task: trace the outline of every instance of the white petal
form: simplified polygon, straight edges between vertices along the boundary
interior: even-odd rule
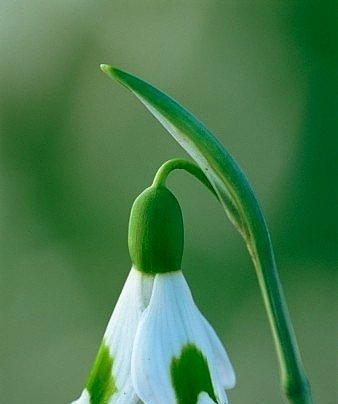
[[[222,381],[223,387],[226,389],[230,389],[234,387],[236,383],[236,377],[231,363],[226,352],[224,347],[216,334],[214,330],[207,320],[201,315],[203,318],[210,343],[214,353],[215,362],[210,363],[212,373],[218,373],[219,377]]]
[[[80,397],[76,400],[71,403],[72,404],[90,404],[90,397],[88,391],[85,389],[82,393]]]
[[[155,278],[151,300],[140,321],[134,344],[131,369],[134,388],[141,400],[148,404],[176,404],[176,397],[171,378],[172,359],[180,357],[183,348],[189,344],[193,344],[203,355],[207,362],[215,396],[220,404],[227,403],[227,397],[224,388],[231,384],[233,379],[227,380],[232,368],[221,344],[215,333],[194,304],[190,291],[181,271],[164,274],[157,274]],[[224,366],[217,357],[219,354],[225,362]]]
[[[113,376],[117,391],[109,400],[109,404],[133,404],[138,402],[138,398],[135,393],[131,380],[130,368],[132,349],[136,330],[141,316],[149,302],[153,283],[153,278],[143,274],[136,269],[132,268],[110,319],[104,337],[104,342],[108,347],[113,359]]]
[[[197,404],[215,404],[215,403],[210,397],[207,393],[203,392],[199,394]]]

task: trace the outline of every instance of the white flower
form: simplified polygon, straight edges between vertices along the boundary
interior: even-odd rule
[[[203,404],[214,403],[223,404],[228,402],[225,390],[235,386],[235,374],[224,348],[210,325],[197,308],[193,300],[188,286],[181,271],[158,273],[153,276],[132,268],[110,320],[98,355],[85,390],[75,404],[132,404],[136,403],[155,404]]]

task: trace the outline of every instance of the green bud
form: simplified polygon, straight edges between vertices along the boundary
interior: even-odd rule
[[[151,274],[161,273],[175,271],[181,269],[181,263],[183,251],[184,239],[183,219],[180,206],[175,196],[163,185],[152,186],[143,191],[136,199],[132,207],[129,224],[129,228],[128,243],[130,255],[133,265],[140,271]]]

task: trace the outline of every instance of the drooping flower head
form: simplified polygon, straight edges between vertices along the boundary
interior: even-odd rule
[[[146,189],[136,200],[132,208],[129,226],[128,246],[133,265],[109,322],[99,351],[85,388],[81,396],[75,403],[80,404],[134,404],[138,403],[155,404],[186,404],[227,403],[226,389],[232,388],[235,383],[235,375],[225,349],[211,326],[196,307],[189,288],[181,270],[184,237],[182,213],[177,199],[164,185],[156,184]]]

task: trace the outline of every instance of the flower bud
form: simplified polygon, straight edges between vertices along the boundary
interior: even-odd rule
[[[184,239],[183,219],[180,206],[175,196],[163,185],[152,186],[143,191],[136,199],[132,207],[129,224],[128,246],[131,259],[134,267],[143,272],[151,274],[162,273],[174,271],[181,269],[181,263],[183,251]]]

